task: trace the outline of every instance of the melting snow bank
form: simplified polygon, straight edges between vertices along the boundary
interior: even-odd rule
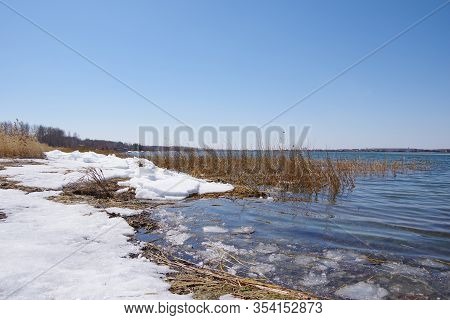
[[[58,192],[42,192],[26,194],[20,190],[0,190],[0,210],[8,215],[5,221],[0,222],[0,299],[174,299],[187,297],[174,295],[168,291],[169,285],[162,279],[169,270],[165,267],[159,266],[143,258],[132,259],[128,257],[130,253],[139,253],[139,246],[128,241],[127,235],[135,232],[122,218],[110,218],[103,212],[88,205],[66,205],[50,201],[45,198]]]
[[[101,169],[106,178],[121,178],[130,179],[119,183],[125,188],[130,187],[135,189],[136,198],[141,199],[168,200],[180,200],[194,194],[217,193],[233,190],[233,185],[210,182],[181,173],[157,167],[152,162],[145,159],[133,158],[122,159],[112,155],[104,155],[91,152],[82,153],[78,151],[67,153],[56,150],[45,153],[48,160],[42,160],[40,165],[25,165],[21,167],[9,167],[0,174],[9,176],[23,185],[58,190],[67,184],[78,180],[84,175],[83,170],[89,167]]]

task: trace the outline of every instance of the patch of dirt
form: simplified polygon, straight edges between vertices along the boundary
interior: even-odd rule
[[[5,176],[0,176],[0,189],[15,189],[23,191],[27,193],[37,192],[41,192],[46,190],[46,189],[35,187],[31,187],[20,185],[18,181],[10,180]]]
[[[240,198],[238,199],[247,198],[267,198],[268,194],[264,192],[260,191],[256,188],[254,188],[242,185],[235,185],[233,190],[227,192],[221,193],[212,193],[200,194],[196,194],[189,196],[189,199],[197,199],[226,198]]]
[[[46,190],[46,189],[35,187],[31,187],[20,185],[18,181],[11,180],[8,176],[0,176],[0,189],[15,189],[23,191],[27,193],[36,192],[41,192]],[[42,163],[31,160],[15,159],[11,159],[0,163],[0,170],[4,170],[8,167],[20,167],[24,165],[38,165]]]
[[[5,170],[5,168],[10,167],[20,167],[24,165],[38,165],[43,163],[31,160],[17,159],[11,159],[9,160],[0,162],[0,170]]]
[[[158,226],[157,222],[150,218],[150,216],[148,212],[143,212],[143,213],[136,215],[131,216],[123,217],[127,222],[130,226],[137,230],[138,229],[144,229],[148,232],[155,230],[159,227]]]

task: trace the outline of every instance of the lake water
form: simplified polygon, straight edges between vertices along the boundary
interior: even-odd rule
[[[310,292],[324,297],[337,298],[399,299],[410,298],[450,299],[450,155],[425,153],[344,153],[328,154],[333,157],[346,158],[428,161],[430,166],[429,170],[400,174],[395,177],[368,177],[358,178],[354,190],[338,197],[335,203],[330,203],[326,197],[315,202],[275,201],[268,199],[243,199],[235,200],[223,198],[181,201],[175,206],[159,208],[149,213],[160,222],[161,229],[154,234],[139,234],[142,240],[154,240],[177,255],[197,263],[223,267],[230,272],[250,277],[261,278],[286,286]],[[322,157],[324,153],[315,153],[315,157]]]

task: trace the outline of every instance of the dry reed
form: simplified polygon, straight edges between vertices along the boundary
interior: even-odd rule
[[[312,157],[310,152],[304,150],[278,151],[242,151],[237,153],[231,151],[219,153],[213,150],[178,152],[173,154],[161,153],[148,157],[158,166],[183,172],[198,177],[214,181],[231,183],[239,190],[244,190],[243,194],[260,196],[262,190],[276,191],[280,194],[292,193],[305,195],[309,198],[316,197],[320,194],[326,194],[332,201],[340,193],[354,188],[356,176],[378,175],[385,176],[390,175],[394,176],[401,172],[418,169],[421,164],[398,161],[343,159],[332,159],[328,157],[321,159],[316,159]]]
[[[3,126],[0,126],[0,157],[9,158],[43,158],[43,152],[49,150],[49,147],[45,145],[38,142],[36,138],[27,131],[23,129],[23,123],[17,121],[10,127],[12,128],[7,128]]]

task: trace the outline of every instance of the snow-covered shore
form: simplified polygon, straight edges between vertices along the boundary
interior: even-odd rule
[[[86,204],[67,205],[48,200],[49,196],[56,195],[63,186],[82,177],[84,168],[91,167],[102,169],[106,178],[119,177],[125,178],[122,186],[135,188],[136,198],[166,200],[182,199],[194,193],[223,192],[233,189],[231,185],[212,183],[183,174],[156,167],[149,161],[135,158],[121,159],[114,156],[105,156],[90,152],[86,153],[53,151],[47,154],[47,160],[37,160],[39,164],[8,167],[0,172],[0,176],[5,176],[26,186],[44,188],[52,191],[28,193],[12,189],[0,189],[0,212],[7,217],[0,221],[0,299],[166,299],[188,298],[171,294],[168,290],[169,285],[162,279],[169,270],[144,258],[129,259],[130,253],[139,253],[140,244],[128,241],[134,230],[120,217],[110,218],[105,210],[98,209]]]
[[[83,170],[89,167],[101,169],[106,178],[119,177],[129,179],[120,183],[123,187],[134,187],[137,199],[172,200],[181,200],[193,194],[202,194],[216,192],[225,192],[233,189],[233,185],[205,181],[185,174],[157,167],[152,162],[145,159],[133,158],[119,158],[114,155],[104,155],[91,152],[76,152],[66,153],[57,150],[46,153],[47,160],[38,160],[41,165],[25,165],[21,167],[14,167],[6,168],[0,175],[6,175],[26,186],[37,187],[59,190],[68,183],[76,181],[84,175]]]

